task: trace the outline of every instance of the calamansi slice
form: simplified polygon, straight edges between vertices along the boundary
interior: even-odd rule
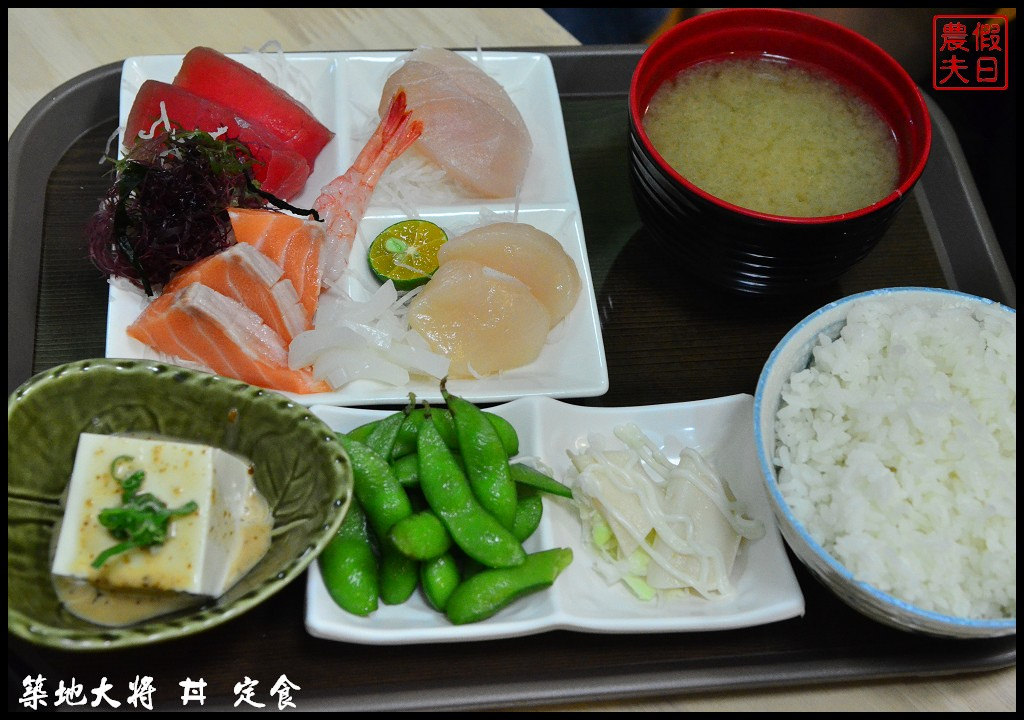
[[[430,221],[419,219],[407,219],[391,225],[379,234],[370,245],[368,259],[371,270],[381,282],[392,280],[397,290],[409,290],[428,281],[438,266],[437,254],[440,246],[448,240],[445,230]]]

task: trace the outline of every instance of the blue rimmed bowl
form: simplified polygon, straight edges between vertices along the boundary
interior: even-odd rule
[[[350,461],[332,431],[306,408],[282,396],[241,382],[152,361],[95,359],[58,366],[34,376],[8,397],[8,632],[34,643],[67,650],[101,650],[143,645],[197,633],[229,621],[269,598],[302,574],[336,532],[351,500],[352,475]],[[274,517],[271,546],[261,561],[224,595],[205,604],[123,628],[99,627],[67,613],[56,595],[50,574],[53,533],[62,515],[61,500],[72,471],[80,433],[144,433],[206,444],[243,456],[254,464],[254,484],[268,501]]]
[[[793,374],[807,368],[820,336],[838,337],[852,308],[858,303],[883,298],[893,302],[933,309],[941,307],[967,307],[978,319],[989,316],[1012,320],[1015,333],[1016,310],[984,298],[948,290],[909,287],[884,289],[852,295],[824,306],[801,321],[778,343],[763,369],[756,389],[753,420],[756,446],[767,493],[783,537],[799,560],[827,587],[852,608],[877,621],[903,630],[950,638],[977,638],[1016,635],[1016,617],[978,618],[957,617],[920,607],[861,579],[824,547],[797,515],[780,489],[776,459],[777,450],[776,421],[784,387]],[[1006,582],[1016,584],[1015,565],[1007,570]],[[890,550],[895,553],[901,549],[895,547]]]

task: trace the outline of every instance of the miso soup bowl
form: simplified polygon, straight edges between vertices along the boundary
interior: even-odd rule
[[[885,232],[925,168],[931,144],[931,125],[927,108],[918,88],[900,64],[873,42],[841,26],[800,12],[776,9],[727,9],[694,16],[661,35],[643,54],[632,76],[629,98],[629,149],[633,195],[642,221],[667,258],[678,261],[711,284],[746,296],[790,295],[832,283],[870,253]],[[667,163],[646,133],[642,120],[654,94],[664,83],[700,63],[743,58],[764,58],[796,64],[840,83],[876,109],[895,137],[899,155],[899,179],[892,193],[872,205],[838,215],[808,218],[774,215],[739,207],[703,191]]]

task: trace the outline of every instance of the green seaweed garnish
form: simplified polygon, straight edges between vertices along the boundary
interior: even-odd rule
[[[170,520],[175,517],[188,515],[198,510],[197,502],[190,501],[178,508],[171,509],[162,501],[150,493],[138,493],[146,474],[141,470],[128,473],[128,465],[133,458],[126,456],[120,456],[111,463],[111,474],[122,488],[122,507],[103,509],[99,515],[99,521],[120,542],[103,551],[92,563],[92,567],[99,568],[111,557],[135,548],[143,548],[163,544],[167,539]]]

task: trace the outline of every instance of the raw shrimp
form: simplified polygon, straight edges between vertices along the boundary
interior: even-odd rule
[[[327,229],[327,241],[322,258],[322,283],[329,287],[339,280],[347,265],[347,259],[355,238],[357,227],[365,212],[376,184],[389,165],[418,139],[423,129],[422,121],[412,119],[410,112],[406,110],[406,93],[400,89],[394,95],[387,113],[348,171],[325,186],[313,206],[324,217]]]

